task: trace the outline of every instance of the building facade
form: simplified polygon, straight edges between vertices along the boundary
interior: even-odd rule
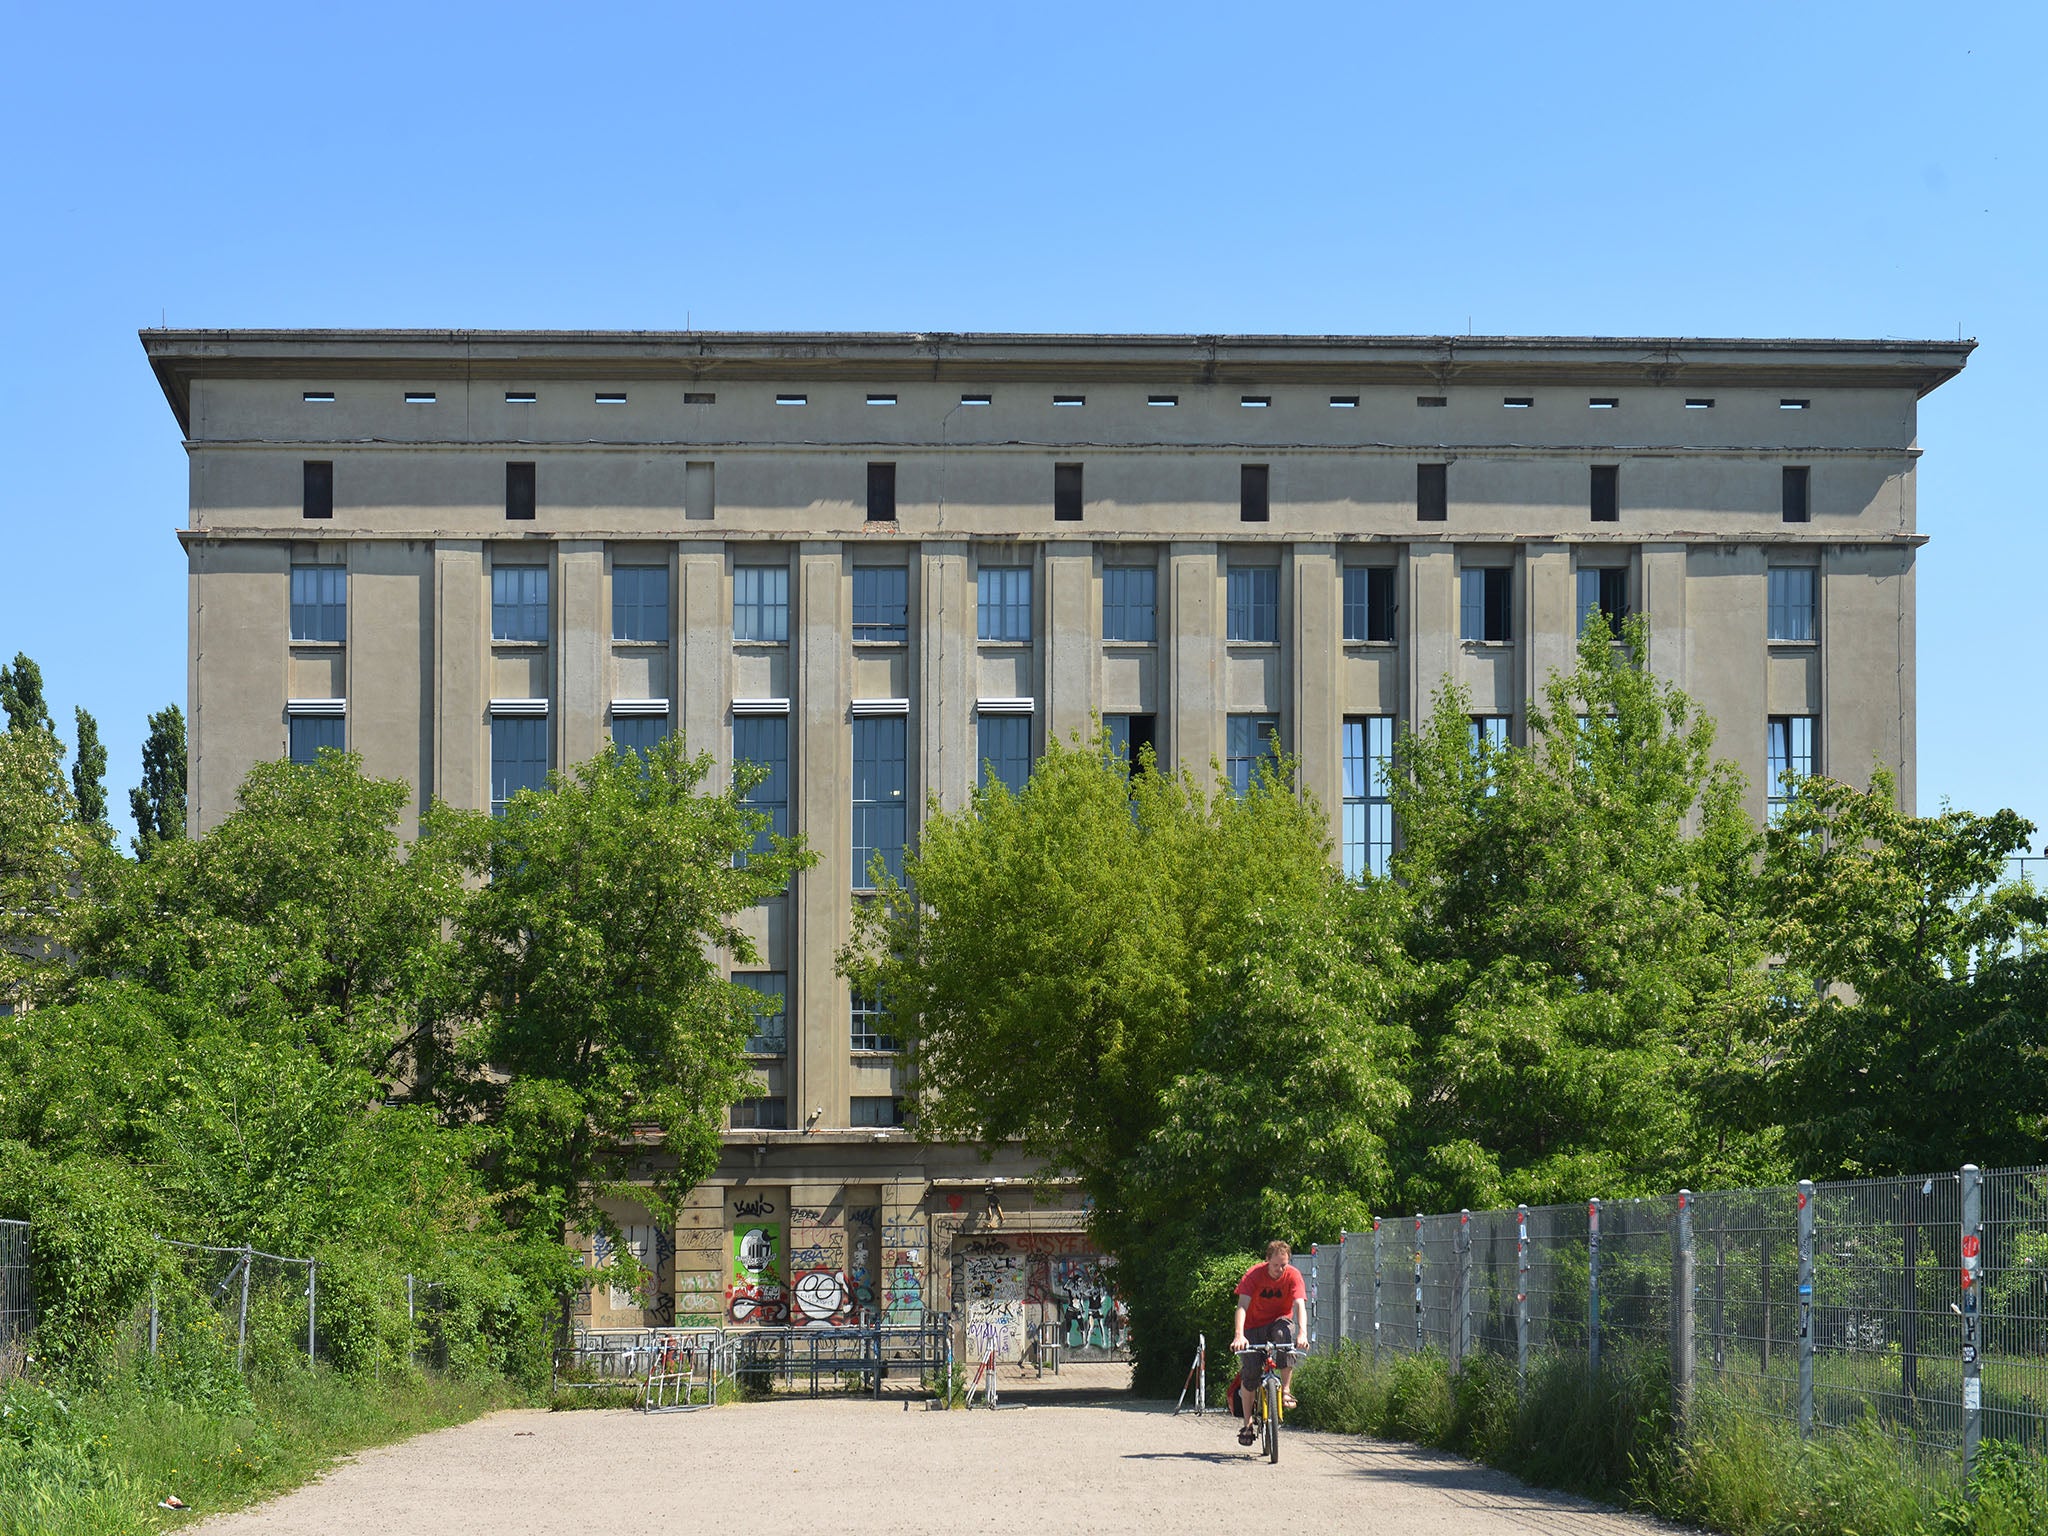
[[[1080,1210],[998,1207],[1025,1167],[914,1141],[897,1125],[901,1080],[885,1022],[832,968],[874,859],[894,868],[929,798],[958,807],[981,772],[1020,781],[1047,740],[1090,733],[1241,783],[1275,745],[1297,756],[1349,873],[1382,872],[1395,837],[1377,769],[1447,681],[1467,689],[1475,737],[1521,740],[1528,701],[1572,658],[1581,624],[1647,614],[1653,667],[1709,711],[1761,817],[1788,770],[1862,779],[1882,764],[1913,802],[1916,400],[1963,368],[1970,344],[1891,341],[149,330],[142,341],[183,431],[190,463],[189,809],[195,831],[219,821],[252,763],[341,745],[426,796],[481,809],[605,748],[682,732],[691,748],[770,769],[754,799],[820,855],[788,894],[747,917],[765,961],[738,978],[785,1001],[755,1040],[760,1093],[735,1109],[724,1165],[671,1233],[620,1220],[664,1281],[653,1319],[774,1320],[813,1273],[813,1296],[853,1315],[984,1300],[1064,1307],[1090,1265]],[[1002,1276],[997,1295],[961,1267],[971,1248]]]

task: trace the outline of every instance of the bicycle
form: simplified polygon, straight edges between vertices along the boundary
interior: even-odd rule
[[[1241,1352],[1240,1359],[1245,1362],[1244,1375],[1252,1391],[1252,1423],[1261,1440],[1261,1450],[1270,1464],[1277,1464],[1279,1452],[1279,1429],[1283,1414],[1283,1396],[1275,1358],[1276,1353],[1290,1356],[1297,1352],[1291,1344],[1264,1343]],[[1253,1384],[1253,1362],[1257,1363],[1256,1384]]]

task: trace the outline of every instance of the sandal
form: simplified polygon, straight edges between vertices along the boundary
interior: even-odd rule
[[[1240,1445],[1249,1446],[1255,1443],[1258,1434],[1249,1424],[1240,1426],[1237,1438]]]
[[[1298,1407],[1297,1399],[1292,1394],[1285,1394],[1282,1398],[1282,1404],[1285,1409],[1294,1409]]]

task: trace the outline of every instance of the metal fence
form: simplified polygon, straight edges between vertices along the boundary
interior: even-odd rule
[[[2048,1454],[2048,1167],[1983,1172],[1970,1165],[1953,1173],[1492,1211],[1387,1218],[1308,1250],[1312,1353],[1352,1344],[1378,1356],[1435,1350],[1457,1368],[1473,1351],[1513,1360],[1525,1372],[1533,1358],[1579,1357],[1594,1376],[1627,1360],[1668,1366],[1677,1421],[1706,1408],[1796,1425],[1801,1435],[1873,1420],[1940,1483],[1965,1481],[1986,1438]]]
[[[24,1341],[34,1322],[34,1311],[29,1249],[30,1231],[28,1222],[0,1219],[0,1362],[4,1362],[20,1341]]]
[[[887,1326],[720,1329],[651,1328],[618,1330],[576,1330],[554,1356],[555,1388],[622,1390],[637,1393],[644,1408],[691,1404],[690,1386],[700,1385],[711,1403],[721,1385],[816,1396],[852,1390],[880,1398],[891,1384],[950,1393],[954,1357],[951,1313],[925,1313],[917,1323]],[[681,1402],[663,1402],[664,1385],[672,1391],[679,1368],[684,1377]]]

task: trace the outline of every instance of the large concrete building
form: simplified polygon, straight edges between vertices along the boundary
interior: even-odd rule
[[[929,797],[957,807],[982,770],[1021,778],[1049,735],[1085,734],[1099,715],[1118,740],[1242,780],[1270,742],[1296,755],[1351,872],[1382,869],[1394,836],[1374,768],[1446,681],[1467,688],[1477,734],[1519,739],[1528,701],[1570,657],[1587,614],[1647,613],[1654,666],[1712,713],[1760,816],[1783,770],[1861,777],[1883,764],[1914,799],[1916,400],[1964,366],[1969,344],[1900,341],[152,330],[142,340],[184,434],[190,462],[189,810],[196,830],[219,821],[253,762],[340,744],[427,796],[481,808],[605,747],[681,730],[691,746],[773,769],[755,797],[820,856],[787,896],[748,916],[765,961],[745,979],[788,1000],[757,1040],[760,1095],[736,1109],[724,1166],[671,1234],[624,1221],[664,1278],[657,1318],[772,1315],[789,1301],[749,1284],[758,1274],[839,1274],[812,1291],[839,1312],[951,1304],[957,1287],[1050,1307],[1095,1281],[1078,1211],[1013,1209],[997,1239],[986,1189],[1029,1170],[905,1136],[893,1043],[833,969],[872,856],[896,860]],[[747,1268],[747,1241],[788,1249],[775,1271]],[[591,1320],[640,1321],[622,1298],[595,1298]],[[1017,1261],[960,1277],[963,1248]]]

